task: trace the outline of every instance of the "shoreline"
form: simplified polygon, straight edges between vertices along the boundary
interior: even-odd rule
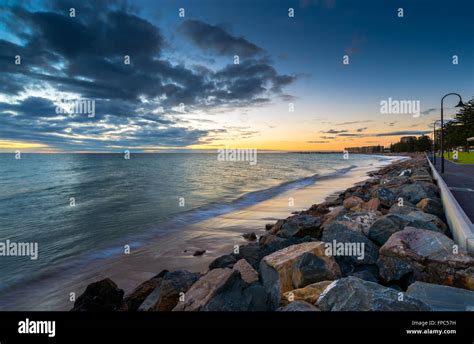
[[[424,155],[412,154],[411,159],[395,162],[370,173],[370,177],[347,188],[336,197],[326,194],[326,200],[265,226],[266,233],[259,236],[257,241],[238,246],[213,260],[206,271],[196,273],[189,270],[163,270],[127,294],[109,277],[89,284],[86,290],[75,302],[72,311],[323,311],[465,311],[474,309],[474,257],[457,247],[445,222],[439,189],[434,183]],[[335,253],[328,253],[328,245],[333,247]]]
[[[373,166],[362,166],[341,175],[318,178],[310,185],[294,190],[290,190],[264,201],[189,225],[184,223],[181,229],[146,240],[144,247],[132,248],[132,255],[126,256],[101,258],[69,268],[65,271],[53,270],[48,277],[28,281],[26,288],[13,298],[23,300],[32,297],[37,301],[32,310],[69,310],[73,304],[67,299],[70,291],[79,296],[88,284],[102,278],[109,277],[116,281],[127,293],[132,291],[139,283],[153,276],[162,269],[184,269],[194,272],[204,272],[211,261],[219,256],[227,253],[236,245],[242,245],[249,242],[242,237],[243,233],[257,232],[261,235],[265,234],[264,228],[267,223],[290,216],[292,211],[302,211],[316,202],[322,202],[330,198],[337,197],[338,193],[367,179],[369,173],[374,170]],[[14,310],[31,310],[31,303],[25,301],[5,302],[1,309]],[[296,199],[293,209],[281,204],[290,194]],[[0,293],[3,300],[12,299],[11,292],[7,290]],[[193,257],[192,252],[205,248],[206,253],[199,257]],[[392,158],[380,162],[378,169],[394,162]],[[57,278],[60,272],[63,276]]]

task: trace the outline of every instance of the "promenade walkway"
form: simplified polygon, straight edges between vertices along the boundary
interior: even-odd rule
[[[474,224],[474,165],[470,164],[457,164],[453,163],[448,160],[445,160],[445,172],[442,177],[450,189],[457,201],[471,221]],[[436,169],[440,174],[441,166],[441,159],[437,157]]]

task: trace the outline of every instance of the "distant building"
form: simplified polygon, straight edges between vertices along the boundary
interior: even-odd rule
[[[413,140],[416,140],[416,136],[403,136],[405,137],[401,137],[400,142],[403,143],[408,143]]]
[[[366,153],[364,154],[371,153],[380,153],[384,152],[384,147],[379,145],[377,146],[369,146],[355,147],[351,147],[345,148],[345,150],[351,153]]]

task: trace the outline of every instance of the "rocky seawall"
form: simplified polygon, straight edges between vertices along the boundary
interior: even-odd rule
[[[415,155],[409,160],[395,163],[370,174],[369,179],[343,192],[336,199],[313,205],[308,209],[266,226],[266,235],[247,235],[248,244],[235,248],[234,252],[215,259],[203,275],[182,270],[161,272],[127,295],[109,278],[90,284],[74,304],[73,311],[387,311],[474,310],[474,258],[456,245],[445,222],[443,208],[438,189],[431,176],[424,155]]]

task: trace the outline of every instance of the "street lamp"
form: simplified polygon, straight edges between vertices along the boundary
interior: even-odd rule
[[[436,135],[436,124],[441,121],[439,120],[435,120],[433,123],[433,155],[433,164],[436,165],[436,153],[435,149]]]
[[[441,141],[440,145],[441,153],[441,173],[444,173],[444,140],[444,123],[443,114],[444,98],[445,98],[450,95],[455,95],[459,97],[459,103],[454,107],[460,107],[464,106],[464,103],[462,102],[462,98],[459,94],[455,93],[449,93],[442,97],[441,102],[441,134],[440,139]]]

